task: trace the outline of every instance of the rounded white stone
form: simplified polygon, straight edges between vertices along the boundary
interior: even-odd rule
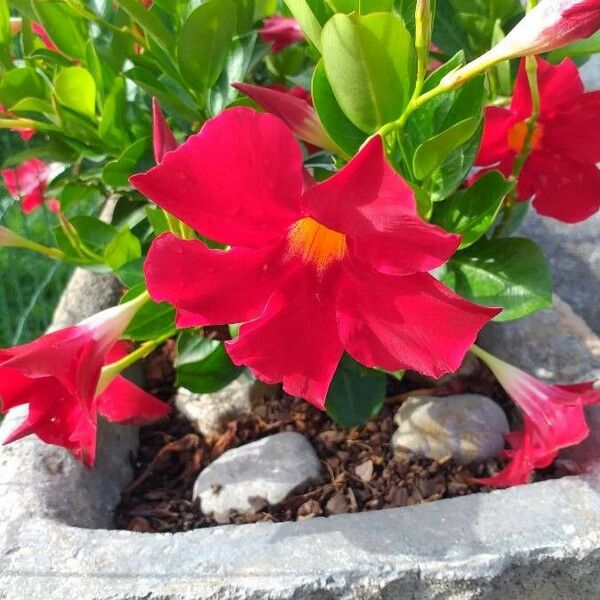
[[[438,460],[450,456],[462,464],[484,461],[497,455],[504,447],[504,436],[509,430],[509,425],[504,411],[492,400],[486,396],[475,394],[464,394],[444,397],[409,397],[397,411],[395,418],[398,428],[391,439],[395,454],[399,457],[420,456]]]

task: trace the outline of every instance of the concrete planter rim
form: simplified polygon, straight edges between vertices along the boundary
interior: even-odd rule
[[[96,471],[89,472],[61,451],[30,438],[0,450],[0,598],[160,599],[239,598],[444,598],[503,598],[510,594],[518,598],[590,598],[600,596],[600,471],[484,494],[443,500],[416,506],[274,524],[230,525],[173,534],[148,534],[108,529],[120,490],[131,477],[130,456],[137,444],[136,430],[104,424]],[[67,320],[75,321],[88,315],[73,314],[77,305],[68,297],[85,290],[87,298],[93,297],[101,304],[81,310],[96,311],[113,302],[114,284],[102,279],[101,293],[88,294],[92,275],[78,273],[70,283],[61,303],[69,309]]]

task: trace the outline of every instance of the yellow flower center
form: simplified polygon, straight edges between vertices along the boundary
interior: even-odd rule
[[[528,125],[526,121],[522,121],[515,124],[508,132],[508,145],[510,149],[519,154],[523,151],[528,132]],[[543,134],[542,126],[538,124],[533,133],[531,140],[531,146],[533,150],[537,149],[539,147]]]
[[[305,262],[314,264],[321,272],[332,263],[342,259],[347,249],[346,236],[336,231],[329,229],[311,217],[306,217],[293,224],[289,231],[288,237],[290,254],[300,256]]]

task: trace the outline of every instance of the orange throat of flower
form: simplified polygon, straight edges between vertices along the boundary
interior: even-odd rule
[[[330,229],[310,217],[305,217],[293,224],[288,234],[289,251],[291,255],[300,256],[304,262],[313,264],[320,273],[333,263],[342,259],[346,252],[347,248],[346,235]]]
[[[507,140],[509,148],[513,151],[518,154],[522,153],[524,149],[528,134],[528,125],[526,121],[520,121],[511,127],[508,133]],[[533,132],[531,139],[531,149],[534,150],[539,147],[543,134],[542,125],[538,123]]]

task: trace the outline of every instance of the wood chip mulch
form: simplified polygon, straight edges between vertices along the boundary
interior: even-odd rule
[[[279,394],[265,393],[245,417],[228,423],[226,431],[217,439],[209,441],[193,430],[189,422],[174,411],[165,421],[143,428],[140,433],[140,449],[133,461],[135,477],[125,490],[117,512],[118,528],[144,532],[176,532],[228,523],[276,522],[308,519],[314,517],[406,506],[489,490],[472,481],[476,477],[487,477],[497,472],[503,465],[495,459],[474,467],[463,467],[449,459],[440,461],[421,459],[399,461],[394,458],[390,443],[394,428],[393,413],[409,392],[436,395],[469,392],[486,394],[509,407],[501,390],[488,372],[481,368],[477,373],[424,389],[426,381],[408,377],[401,383],[390,383],[390,398],[378,416],[359,429],[344,430],[319,411],[304,401]],[[305,435],[314,447],[322,463],[324,476],[322,481],[274,506],[259,497],[254,500],[254,515],[245,515],[233,512],[225,519],[218,522],[202,513],[196,503],[192,502],[192,489],[199,472],[226,450],[280,431],[296,431]],[[154,386],[153,393],[166,400],[172,395],[173,374],[168,361],[168,349],[164,349],[148,359],[147,373]]]

